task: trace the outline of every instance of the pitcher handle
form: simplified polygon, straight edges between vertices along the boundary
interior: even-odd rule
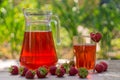
[[[52,20],[51,21],[55,23],[56,29],[56,39],[57,45],[60,45],[61,44],[60,37],[60,24],[59,17],[56,15],[52,15]]]

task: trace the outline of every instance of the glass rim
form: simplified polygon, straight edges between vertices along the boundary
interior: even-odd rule
[[[90,35],[74,35],[73,38],[76,37],[85,37],[88,38],[86,37],[91,38]]]
[[[95,44],[97,43],[92,40],[90,35],[76,35],[74,36],[73,37],[73,45],[80,44],[84,45],[85,44]]]

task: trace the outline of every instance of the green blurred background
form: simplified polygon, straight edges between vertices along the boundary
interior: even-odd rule
[[[99,42],[97,46],[98,46],[99,50],[97,50],[97,59],[120,59],[120,0],[0,0],[0,59],[19,59],[20,52],[21,50],[24,32],[25,28],[25,24],[24,17],[22,10],[24,8],[37,8],[43,10],[50,10],[59,17],[61,24],[60,32],[61,34],[61,41],[62,41],[60,46],[57,46],[58,56],[60,58],[68,59],[72,59],[74,55],[73,53],[72,42],[72,37],[77,34],[88,34],[91,32],[98,32],[102,33],[103,37],[101,41]]]

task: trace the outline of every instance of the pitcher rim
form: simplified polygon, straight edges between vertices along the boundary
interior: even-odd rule
[[[29,15],[51,15],[52,13],[52,11],[48,10],[43,10],[36,8],[23,8],[23,13]]]

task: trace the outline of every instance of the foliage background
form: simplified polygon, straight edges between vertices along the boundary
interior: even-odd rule
[[[87,28],[87,33],[85,34],[89,34],[91,32],[101,32],[103,36],[103,37],[98,46],[100,46],[100,50],[98,51],[97,52],[97,58],[108,59],[108,58],[115,59],[120,59],[120,20],[119,22],[120,16],[120,0],[0,0],[0,58],[3,59],[14,58],[18,59],[20,54],[23,38],[25,26],[24,17],[22,10],[24,8],[38,8],[42,10],[50,10],[54,13],[52,14],[56,14],[59,16],[61,24],[61,28],[60,30],[61,34],[61,38],[62,42],[61,46],[57,47],[58,51],[59,49],[58,54],[59,58],[69,58],[69,59],[73,58],[72,43],[72,37],[75,35],[84,33],[86,30]],[[84,28],[83,29],[82,31],[80,30],[79,32],[79,28],[81,29],[80,27]]]

